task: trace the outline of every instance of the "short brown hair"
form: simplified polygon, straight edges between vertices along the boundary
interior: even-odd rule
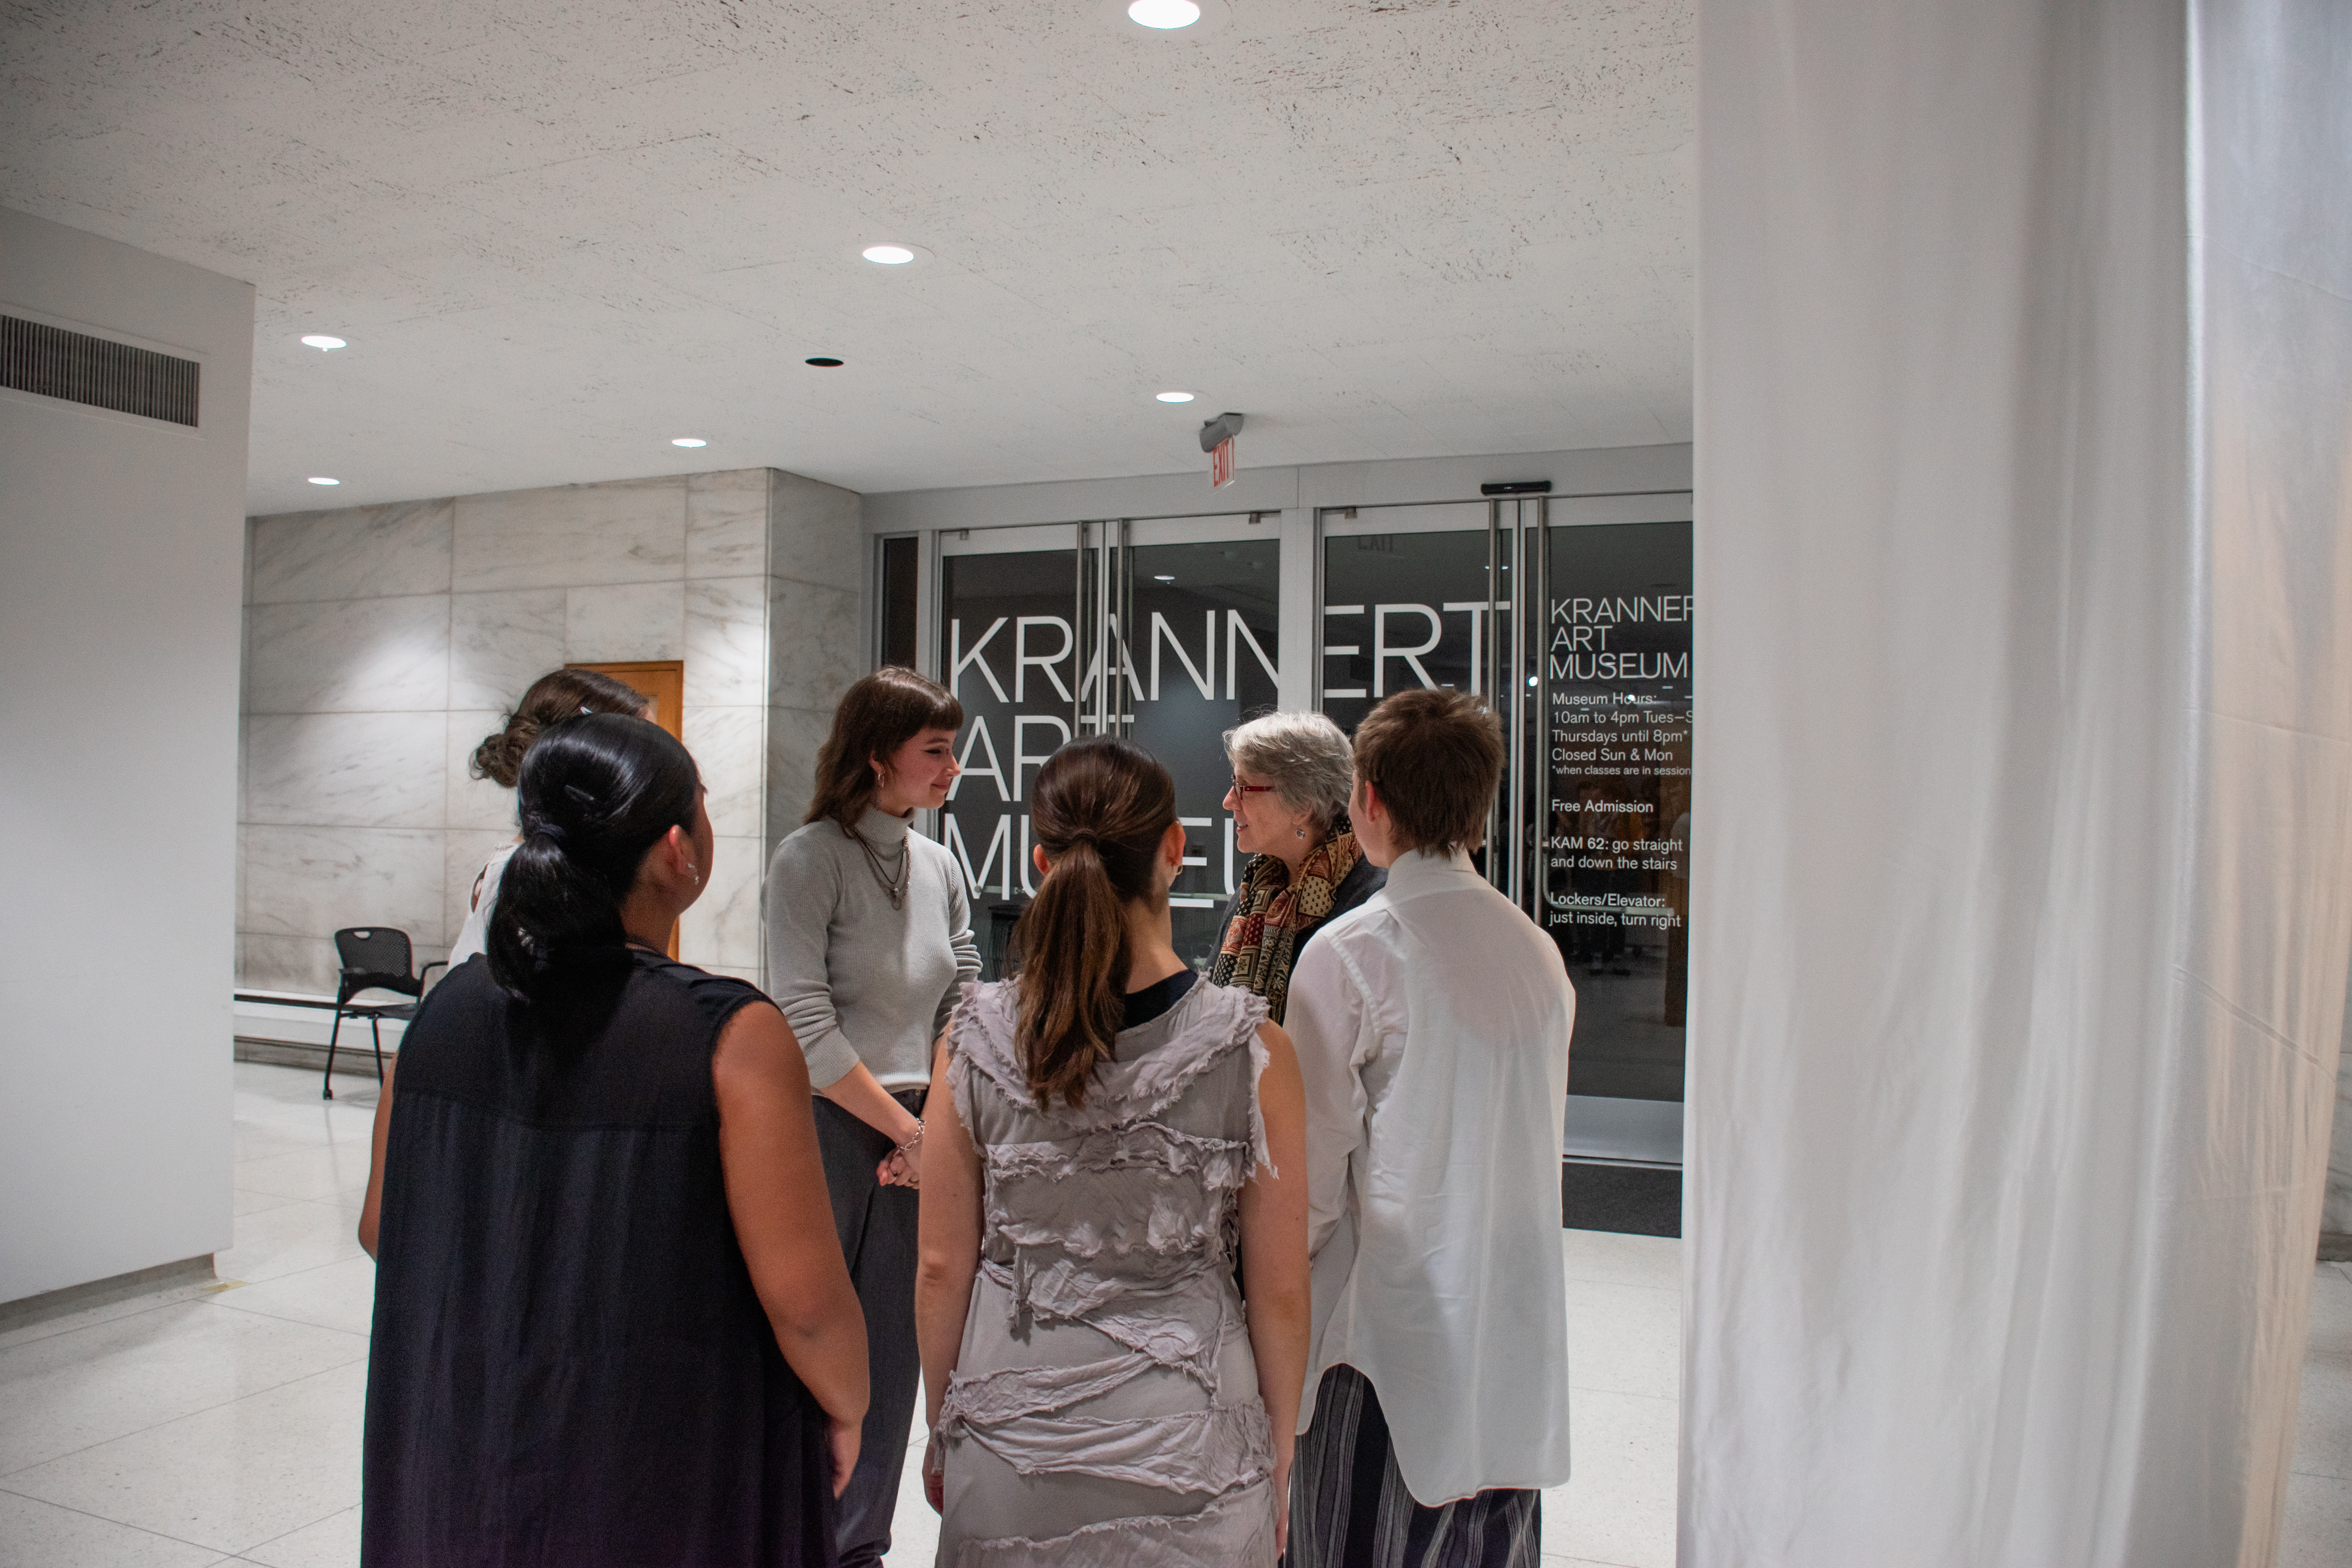
[[[1496,797],[1504,763],[1503,739],[1497,719],[1481,700],[1458,691],[1441,689],[1407,690],[1384,700],[1360,724],[1353,740],[1356,777],[1371,784],[1393,823],[1400,847],[1450,854],[1457,848],[1475,848],[1484,841],[1487,817]]]
[[[936,683],[904,667],[887,666],[855,681],[839,700],[830,731],[818,754],[814,798],[803,819],[804,824],[830,820],[853,829],[876,795],[878,783],[870,760],[889,755],[927,729],[960,730],[964,716],[960,702]]]

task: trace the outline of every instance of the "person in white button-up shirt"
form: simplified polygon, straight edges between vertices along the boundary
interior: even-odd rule
[[[1536,1568],[1541,1489],[1569,1479],[1569,1394],[1559,1168],[1574,995],[1557,946],[1470,864],[1503,766],[1500,730],[1482,702],[1446,689],[1391,697],[1359,727],[1351,818],[1368,856],[1390,868],[1385,889],[1326,928],[1295,968],[1288,1016],[1307,1093],[1313,1334],[1294,1485],[1289,1568],[1382,1568],[1400,1563]]]

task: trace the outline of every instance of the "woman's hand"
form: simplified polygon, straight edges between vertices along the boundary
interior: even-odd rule
[[[877,1165],[877,1182],[883,1185],[896,1185],[917,1189],[920,1188],[921,1153],[924,1125],[920,1120],[910,1118],[913,1131],[900,1141],[897,1148]]]
[[[877,1182],[883,1185],[920,1189],[919,1142],[917,1142],[912,1156],[906,1149],[895,1150],[877,1165]]]
[[[833,1493],[837,1498],[844,1492],[853,1475],[860,1448],[862,1423],[849,1423],[829,1416],[826,1420],[826,1442],[833,1468]]]
[[[944,1474],[940,1438],[934,1433],[927,1442],[921,1467],[925,1499],[937,1513],[943,1514]]]

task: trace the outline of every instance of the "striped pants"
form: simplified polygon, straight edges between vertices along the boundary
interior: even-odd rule
[[[1409,1493],[1394,1457],[1387,1424],[1372,1384],[1351,1366],[1329,1368],[1321,1379],[1313,1424],[1297,1443],[1291,1480],[1290,1533],[1284,1568],[1538,1568],[1541,1494],[1532,1489],[1491,1489],[1434,1508],[1422,1507]]]

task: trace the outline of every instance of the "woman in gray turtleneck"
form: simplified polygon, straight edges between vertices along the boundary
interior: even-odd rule
[[[945,847],[910,830],[915,810],[939,808],[959,772],[953,751],[961,706],[934,682],[894,666],[860,679],[842,697],[818,761],[814,797],[802,826],[777,846],[763,892],[771,992],[806,1055],[819,1138],[839,1240],[866,1316],[871,1391],[858,1462],[840,1501],[838,1539],[844,1568],[877,1564],[887,1549],[919,1369],[913,1315],[922,1103],[935,1042],[963,983],[981,973],[965,881]]]

